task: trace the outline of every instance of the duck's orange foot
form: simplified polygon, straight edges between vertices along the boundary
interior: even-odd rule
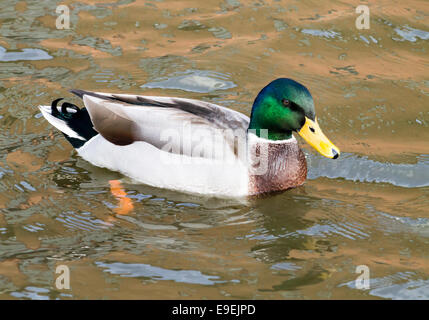
[[[121,182],[118,180],[110,180],[109,182],[110,186],[110,190],[112,194],[113,195],[119,200],[119,204],[117,208],[114,209],[114,212],[118,214],[123,215],[127,214],[132,211],[134,207],[131,199],[127,197],[127,193],[126,192],[123,188]]]

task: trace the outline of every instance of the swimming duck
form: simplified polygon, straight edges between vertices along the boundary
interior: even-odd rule
[[[229,197],[249,196],[284,190],[302,185],[306,179],[307,167],[305,156],[292,133],[295,132],[325,157],[336,159],[341,151],[322,133],[316,117],[313,99],[308,89],[300,83],[288,78],[280,78],[273,81],[261,90],[254,101],[250,118],[239,112],[211,103],[190,99],[170,97],[160,97],[70,90],[82,99],[85,107],[80,109],[71,103],[64,102],[59,106],[60,99],[54,100],[50,106],[38,106],[47,121],[61,131],[82,158],[97,166],[120,172],[138,182],[158,187],[199,194]]]

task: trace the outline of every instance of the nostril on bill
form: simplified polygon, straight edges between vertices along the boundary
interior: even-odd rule
[[[337,159],[339,157],[339,153],[334,149],[332,149],[333,157],[333,159]]]

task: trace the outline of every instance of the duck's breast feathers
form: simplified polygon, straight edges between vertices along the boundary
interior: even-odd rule
[[[248,127],[249,121],[248,117],[236,111],[206,102],[190,99],[163,97],[142,96],[121,94],[96,93],[83,91],[72,91],[76,94],[83,97],[84,103],[89,113],[95,129],[107,140],[118,145],[127,145],[137,141],[143,141],[151,144],[158,148],[164,148],[168,140],[170,152],[180,153],[190,155],[195,146],[202,143],[198,136],[202,135],[206,138],[211,139],[212,143],[228,145],[234,149],[234,136],[231,132],[245,133]]]

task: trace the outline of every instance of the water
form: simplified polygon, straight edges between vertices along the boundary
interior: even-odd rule
[[[356,30],[354,8],[361,2],[349,0],[333,5],[328,1],[312,3],[283,1],[140,1],[80,1],[71,8],[71,30],[56,30],[55,24],[57,0],[42,1],[0,1],[0,271],[0,299],[148,298],[201,299],[247,298],[254,299],[355,299],[429,299],[429,145],[428,18],[427,7],[420,1],[392,4],[386,0],[371,6],[371,26],[369,30]],[[227,200],[199,197],[130,183],[119,174],[95,167],[79,158],[63,137],[44,120],[36,106],[61,97],[80,105],[80,101],[67,92],[70,88],[127,93],[188,97],[220,104],[247,114],[258,91],[273,79],[284,76],[293,78],[307,86],[314,96],[319,122],[325,133],[344,153],[335,161],[322,158],[301,141],[309,166],[308,180],[304,186],[279,194],[252,200]],[[55,288],[55,268],[64,264],[70,268],[70,290]],[[370,290],[356,289],[356,268],[361,264],[370,268]],[[122,179],[127,198],[118,198],[111,193],[110,181]],[[123,215],[127,199],[131,200],[132,210]]]
[[[147,83],[141,86],[141,88],[145,88],[176,89],[193,92],[203,93],[207,93],[218,90],[226,90],[237,86],[233,82],[224,80],[227,76],[220,74],[211,72],[207,72],[199,70],[189,70],[177,76],[171,76],[165,80],[158,81]]]

